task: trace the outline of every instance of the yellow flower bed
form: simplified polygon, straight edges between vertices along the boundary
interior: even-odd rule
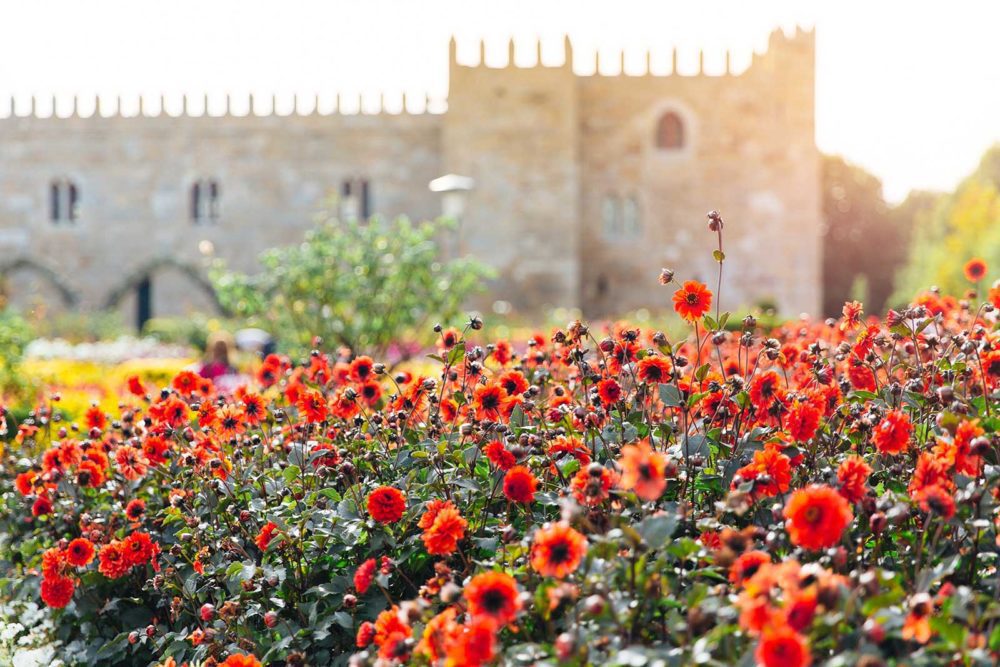
[[[59,408],[68,416],[75,417],[83,413],[92,403],[97,402],[104,410],[115,411],[121,399],[127,392],[127,378],[137,375],[151,391],[168,384],[177,372],[195,363],[194,359],[161,358],[157,359],[137,359],[118,364],[102,364],[94,362],[62,359],[28,359],[21,366],[21,373],[42,392],[38,399],[47,399],[58,393],[60,397]]]

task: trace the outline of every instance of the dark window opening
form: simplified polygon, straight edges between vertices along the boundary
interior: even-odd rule
[[[136,321],[137,329],[140,333],[144,326],[152,317],[152,286],[151,277],[147,276],[140,281],[136,287]]]
[[[675,150],[683,147],[685,138],[683,122],[677,113],[671,111],[664,114],[660,117],[657,127],[656,140],[656,144],[658,148],[666,150]]]
[[[341,187],[340,217],[345,220],[368,220],[372,214],[371,186],[368,180],[361,178],[343,180]]]
[[[602,274],[597,279],[596,285],[597,293],[597,298],[602,299],[607,296],[609,289],[609,282],[606,276]]]
[[[59,184],[53,183],[50,187],[50,216],[52,221],[55,222],[59,221],[61,213],[60,208],[60,201]]]
[[[203,178],[192,185],[190,193],[190,213],[192,221],[196,224],[205,224],[217,222],[219,218],[219,207],[220,189],[217,181]]]
[[[370,187],[367,179],[363,179],[361,182],[360,202],[361,218],[366,221],[371,216],[370,195]]]
[[[57,223],[72,222],[78,219],[80,195],[77,186],[70,180],[64,178],[53,181],[50,185],[49,195],[50,201],[50,218],[52,222]]]

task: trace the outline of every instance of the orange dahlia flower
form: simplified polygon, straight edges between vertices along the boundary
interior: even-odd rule
[[[913,426],[907,414],[899,410],[893,410],[888,412],[873,432],[872,439],[877,449],[883,454],[900,454],[908,449],[911,436],[913,432]]]
[[[765,667],[807,667],[811,662],[811,655],[806,640],[788,627],[779,627],[764,633],[758,645],[755,655],[758,665]]]
[[[787,502],[784,511],[788,533],[793,544],[807,549],[818,550],[833,546],[840,540],[844,530],[853,519],[853,514],[847,501],[834,489],[828,486],[813,485],[794,492]]]
[[[228,657],[223,662],[219,663],[219,667],[262,667],[262,663],[253,655],[237,654],[233,654]]]
[[[94,560],[95,553],[95,549],[93,544],[87,538],[76,538],[70,542],[66,550],[66,560],[72,565],[76,567],[84,567]]]
[[[483,616],[491,618],[502,626],[511,623],[516,617],[521,607],[521,603],[516,582],[511,576],[502,572],[490,571],[474,576],[465,589],[464,594],[467,604],[468,613],[473,618]]]
[[[422,538],[428,553],[432,555],[449,555],[455,552],[459,541],[464,538],[467,522],[450,501],[433,500],[428,506],[426,513],[422,516],[418,525],[424,530]]]
[[[587,540],[583,535],[564,522],[559,522],[544,526],[536,531],[531,550],[531,566],[540,574],[557,578],[564,578],[576,570],[587,551]]]
[[[41,598],[49,607],[56,608],[62,608],[67,606],[71,600],[75,589],[75,583],[73,579],[63,576],[56,576],[49,578],[44,578],[41,583]]]
[[[618,463],[622,470],[620,481],[622,488],[635,491],[636,495],[644,501],[653,501],[659,498],[666,488],[667,482],[665,475],[667,459],[663,453],[653,451],[647,441],[643,441],[636,445],[627,445],[622,448]]]
[[[700,319],[704,314],[708,312],[711,306],[713,294],[704,284],[696,281],[686,281],[681,288],[674,293],[673,298],[674,309],[682,318],[690,322]]]
[[[963,270],[965,276],[967,280],[974,283],[978,282],[984,278],[987,272],[987,266],[984,260],[980,258],[972,258],[964,265]]]
[[[503,493],[510,501],[527,504],[533,502],[535,493],[537,488],[537,480],[528,467],[521,465],[517,465],[508,470],[504,478],[503,485]]]

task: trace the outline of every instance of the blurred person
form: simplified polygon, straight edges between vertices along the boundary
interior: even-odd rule
[[[223,376],[236,375],[239,371],[230,363],[230,351],[233,346],[232,338],[226,331],[215,331],[208,337],[206,347],[206,357],[198,369],[198,374],[203,377],[214,381]]]

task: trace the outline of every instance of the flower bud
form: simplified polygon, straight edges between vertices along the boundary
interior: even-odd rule
[[[606,606],[606,601],[602,596],[594,594],[585,599],[584,605],[588,614],[596,616],[602,613]]]
[[[575,640],[572,634],[563,632],[556,639],[554,646],[556,654],[561,661],[569,660],[575,649]]]

